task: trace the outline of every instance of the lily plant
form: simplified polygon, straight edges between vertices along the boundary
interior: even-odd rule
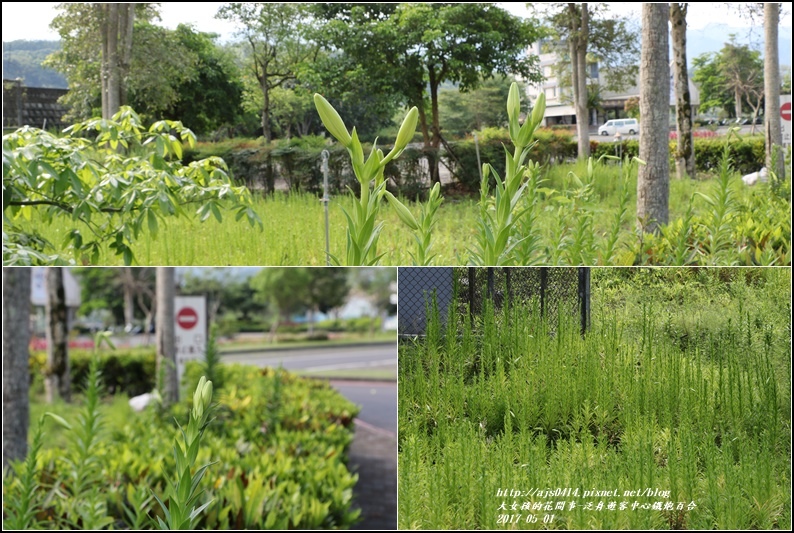
[[[523,205],[522,198],[528,183],[525,178],[539,173],[539,165],[527,160],[535,131],[542,121],[545,111],[545,96],[542,92],[538,97],[531,113],[522,125],[519,123],[520,101],[518,85],[514,82],[510,88],[507,102],[508,124],[509,134],[515,150],[511,153],[505,146],[506,163],[504,180],[489,163],[483,164],[483,175],[481,186],[479,230],[475,247],[470,252],[471,262],[476,265],[498,266],[514,262],[511,257],[513,250],[524,238],[518,234],[518,223],[529,208]],[[489,178],[493,174],[496,184],[491,198]]]
[[[415,133],[418,117],[418,108],[412,107],[402,122],[393,149],[386,155],[377,146],[377,139],[373,146],[369,155],[365,161],[363,149],[354,126],[349,132],[341,117],[331,104],[321,94],[314,94],[314,101],[319,115],[325,127],[349,152],[353,170],[360,187],[360,193],[355,202],[352,212],[344,211],[347,222],[347,248],[346,265],[367,266],[377,264],[382,256],[377,254],[377,242],[383,227],[383,222],[377,222],[377,217],[386,188],[384,173],[385,166],[403,152]],[[332,260],[338,264],[342,263],[337,257],[331,256]]]

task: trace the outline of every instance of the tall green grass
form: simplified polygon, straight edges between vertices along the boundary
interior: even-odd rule
[[[262,231],[232,217],[224,217],[222,224],[210,219],[201,224],[196,217],[164,220],[155,238],[144,228],[132,249],[139,265],[325,265],[324,207],[316,196],[294,192],[288,195],[278,193],[272,196],[256,199],[254,208],[265,226]],[[456,199],[447,195],[436,216],[437,221],[432,234],[434,263],[440,265],[468,264],[468,250],[476,239],[478,207],[474,199]],[[616,213],[621,205],[621,172],[615,164],[597,168],[587,209],[594,240],[607,242],[611,237]],[[392,209],[381,209],[379,216],[385,223],[379,241],[378,253],[383,253],[381,265],[412,265],[411,253],[416,247],[415,240]],[[636,176],[632,175],[624,184],[629,193],[620,233],[613,244],[610,260],[613,264],[634,263],[638,237],[635,232]],[[569,238],[574,228],[559,227],[557,212],[559,205],[540,194],[532,225],[545,241]],[[670,220],[684,217],[694,192],[710,193],[712,183],[689,180],[672,180],[671,185]],[[330,203],[330,250],[336,255],[344,254],[346,245],[344,209],[352,209],[352,198],[336,196]],[[554,165],[544,169],[544,186],[559,190],[570,187],[569,171],[581,176],[587,175],[584,163],[573,165]],[[19,223],[30,229],[35,229],[56,246],[62,245],[73,226],[68,223],[45,225],[34,213],[32,220]],[[98,264],[108,265],[121,264],[123,260],[106,247],[101,250]],[[419,204],[406,200],[407,207],[418,217]],[[65,258],[80,262],[69,250],[64,250]],[[750,193],[741,190],[736,192],[738,200],[746,198]],[[698,203],[695,214],[702,214],[703,205]]]
[[[496,311],[489,307],[475,321],[450,314],[444,331],[436,314],[431,317],[426,337],[400,345],[399,386],[399,527],[404,528],[477,529],[518,528],[620,529],[625,528],[751,529],[790,528],[790,327],[780,326],[790,313],[790,270],[754,273],[761,281],[747,282],[741,269],[732,282],[719,282],[724,272],[705,273],[706,283],[698,284],[696,271],[668,269],[658,275],[680,289],[671,298],[655,290],[642,273],[606,270],[594,275],[592,329],[582,338],[575,318],[561,313],[553,325],[540,316],[537,301]],[[696,318],[689,324],[693,341],[684,345],[669,327],[673,310]],[[513,497],[501,495],[500,490],[540,491],[568,487],[580,490],[579,497],[548,497],[539,492]],[[702,301],[720,284],[728,286],[714,296],[717,316],[700,314]],[[584,490],[617,490],[618,497],[583,497]],[[624,491],[647,490],[670,491],[665,497],[626,495]],[[629,509],[608,510],[607,505],[626,501]],[[603,500],[604,510],[586,510],[587,501],[594,505]],[[520,510],[524,506],[540,505],[540,511]],[[661,501],[659,510],[640,508]],[[543,517],[553,515],[552,524],[544,524]],[[529,514],[537,516],[537,522],[526,522]],[[518,522],[504,525],[505,516]],[[565,500],[564,510],[552,508]]]

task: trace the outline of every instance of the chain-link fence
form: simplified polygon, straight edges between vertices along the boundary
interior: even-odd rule
[[[457,310],[461,315],[467,312],[474,317],[483,313],[486,299],[490,301],[497,312],[506,305],[529,304],[534,298],[539,304],[541,313],[553,324],[561,313],[578,315],[582,333],[588,328],[590,320],[590,272],[588,267],[461,267],[453,268],[401,267],[398,271],[398,307],[399,333],[405,335],[421,335],[425,333],[426,319],[426,309],[434,290],[442,322],[446,319],[448,306],[454,302],[454,293],[457,288]]]

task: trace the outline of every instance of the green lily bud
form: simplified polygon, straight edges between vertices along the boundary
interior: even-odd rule
[[[351,136],[346,127],[341,117],[338,113],[324,97],[317,93],[314,93],[314,102],[321,120],[328,131],[344,146],[349,148],[352,141]]]
[[[202,402],[204,407],[209,408],[211,404],[213,392],[213,386],[212,382],[208,380],[204,385],[202,392]]]
[[[510,91],[507,96],[507,114],[508,124],[510,127],[510,136],[513,137],[517,136],[518,132],[518,115],[521,114],[521,99],[518,95],[518,84],[514,82],[510,84]]]
[[[537,127],[542,120],[545,114],[546,105],[545,98],[546,100],[545,93],[541,92],[538,96],[535,103],[531,116],[532,123]]]
[[[390,204],[393,206],[399,217],[409,228],[415,231],[419,229],[419,225],[410,210],[389,192],[386,190],[385,195]]]
[[[530,116],[528,116],[520,130],[517,141],[513,140],[517,147],[522,148],[529,145],[536,129],[542,120],[545,112],[545,96],[542,92],[537,99],[534,107]]]
[[[414,106],[407,114],[402,123],[395,142],[395,148],[402,151],[412,139],[416,130],[418,118],[418,109]]]

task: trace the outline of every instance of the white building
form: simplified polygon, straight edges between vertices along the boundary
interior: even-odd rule
[[[543,52],[552,48],[546,39],[530,46],[530,53],[539,56],[541,69],[546,81],[536,84],[527,86],[527,95],[533,103],[542,91],[546,95],[546,110],[542,125],[549,127],[556,125],[576,125],[575,109],[572,103],[572,88],[568,86],[561,86],[556,76],[554,67],[558,61],[557,52]],[[591,109],[588,126],[594,133],[606,120],[627,117],[624,107],[627,99],[639,96],[639,74],[636,83],[622,91],[601,90],[600,109]],[[603,83],[606,73],[600,70],[598,63],[589,63],[587,67],[587,84]],[[689,84],[694,117],[699,105],[699,91],[690,79]],[[674,118],[675,94],[671,71],[670,102]],[[671,125],[676,124],[673,117]]]

